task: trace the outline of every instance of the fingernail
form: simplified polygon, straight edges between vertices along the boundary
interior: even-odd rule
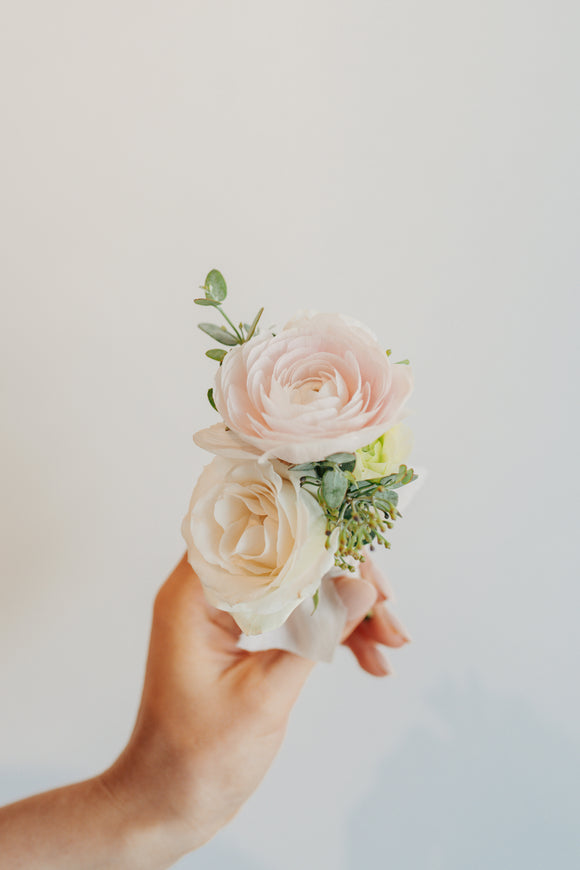
[[[335,582],[336,589],[347,611],[347,620],[353,620],[362,619],[371,609],[376,601],[376,591],[373,586],[364,580],[356,579],[352,579],[340,577]]]
[[[361,576],[366,577],[374,583],[381,592],[386,600],[393,602],[395,597],[393,589],[390,583],[386,577],[374,564],[371,560],[367,558],[361,567]]]
[[[388,615],[389,621],[393,630],[399,635],[404,642],[412,642],[412,638],[407,630],[403,624],[393,614],[389,612]]]
[[[395,601],[395,594],[393,588],[387,578],[378,571],[375,571],[375,579],[377,584],[385,596],[385,598],[391,602]]]
[[[387,658],[375,647],[374,653],[374,657],[377,669],[383,676],[391,675],[394,673],[392,668]]]

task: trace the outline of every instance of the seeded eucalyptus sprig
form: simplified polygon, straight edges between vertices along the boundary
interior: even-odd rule
[[[205,297],[193,299],[195,303],[202,306],[212,307],[220,313],[229,326],[229,331],[225,326],[202,322],[198,325],[201,330],[220,343],[227,346],[233,346],[247,342],[255,333],[264,309],[260,309],[251,324],[239,322],[237,328],[222,307],[222,302],[227,298],[227,286],[223,276],[218,270],[214,269],[208,273],[204,285],[199,288],[205,291]],[[221,363],[227,352],[219,347],[206,351],[207,356]]]
[[[216,309],[226,321],[230,328],[207,322],[198,323],[198,327],[216,341],[230,347],[248,342],[255,334],[264,309],[261,307],[251,324],[239,322],[237,328],[222,307],[222,302],[227,298],[227,286],[224,277],[217,269],[213,269],[207,275],[204,285],[200,287],[205,293],[204,297],[193,299],[196,304]],[[221,364],[227,353],[224,348],[213,348],[205,352],[206,356]],[[208,394],[208,399],[213,408],[217,410],[213,398],[213,389],[209,389]]]
[[[356,462],[355,454],[341,453],[331,455],[323,461],[294,466],[294,470],[299,471],[301,485],[317,499],[325,514],[327,523],[326,533],[329,544],[334,531],[338,529],[338,540],[335,555],[335,565],[343,570],[355,571],[352,560],[364,561],[364,547],[370,545],[372,550],[376,544],[391,548],[384,533],[392,528],[397,516],[402,516],[397,508],[398,496],[396,489],[413,481],[418,477],[413,470],[402,464],[397,473],[375,480],[356,480],[353,474]]]

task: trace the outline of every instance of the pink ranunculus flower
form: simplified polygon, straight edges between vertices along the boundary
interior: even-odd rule
[[[214,389],[215,403],[226,425],[244,441],[266,454],[293,463],[315,461],[337,452],[353,452],[382,435],[402,418],[403,407],[412,390],[413,382],[412,373],[407,365],[392,363],[372,333],[360,323],[336,313],[307,313],[293,319],[276,335],[261,335],[229,351],[218,371]]]

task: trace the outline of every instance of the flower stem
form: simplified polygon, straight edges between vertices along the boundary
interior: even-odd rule
[[[222,308],[219,305],[215,307],[222,315],[232,329],[240,344],[244,342],[243,337]]]

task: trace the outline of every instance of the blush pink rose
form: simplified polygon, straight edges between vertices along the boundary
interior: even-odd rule
[[[307,313],[294,319],[277,335],[261,335],[229,351],[218,371],[214,389],[215,403],[226,425],[245,442],[264,453],[292,463],[315,461],[337,452],[353,452],[382,435],[402,418],[403,407],[412,390],[413,380],[409,366],[392,363],[371,332],[358,322],[337,314]]]

